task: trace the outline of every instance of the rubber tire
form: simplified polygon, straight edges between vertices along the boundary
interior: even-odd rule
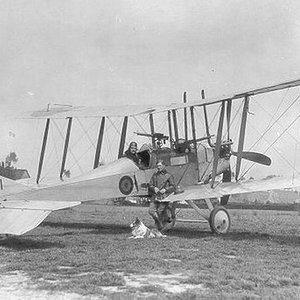
[[[216,206],[211,212],[209,218],[209,224],[211,229],[213,233],[220,234],[225,234],[229,231],[231,223],[230,216],[226,208],[222,206]],[[224,212],[226,214],[227,218],[227,227],[223,229],[218,225],[216,223],[216,217],[220,212]],[[224,225],[224,221],[223,219],[223,223]]]

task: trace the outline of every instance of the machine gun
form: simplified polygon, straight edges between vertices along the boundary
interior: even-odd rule
[[[166,142],[166,141],[170,138],[162,133],[155,133],[151,134],[145,133],[133,132],[136,134],[140,136],[150,137],[155,140],[155,144],[157,148],[158,149],[162,148],[162,147]]]

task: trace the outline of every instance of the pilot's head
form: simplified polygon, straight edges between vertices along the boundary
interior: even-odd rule
[[[159,172],[161,172],[165,170],[165,165],[163,161],[164,160],[158,160],[156,164],[156,166]]]
[[[129,150],[132,154],[136,154],[137,150],[137,143],[133,141],[134,142],[131,142],[129,146]]]

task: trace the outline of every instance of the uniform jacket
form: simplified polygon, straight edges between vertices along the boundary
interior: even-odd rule
[[[149,194],[151,195],[151,199],[155,200],[162,200],[175,191],[175,184],[173,176],[166,171],[168,170],[162,170],[164,171],[154,173],[150,180],[149,185]],[[155,189],[156,186],[159,190],[163,189],[167,189],[165,194],[156,194],[154,189]]]

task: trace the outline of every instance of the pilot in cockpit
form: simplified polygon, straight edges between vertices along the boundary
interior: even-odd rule
[[[138,147],[136,142],[132,141],[129,145],[128,149],[125,151],[124,156],[130,159],[136,163],[138,165],[140,165],[140,159],[137,153]]]

